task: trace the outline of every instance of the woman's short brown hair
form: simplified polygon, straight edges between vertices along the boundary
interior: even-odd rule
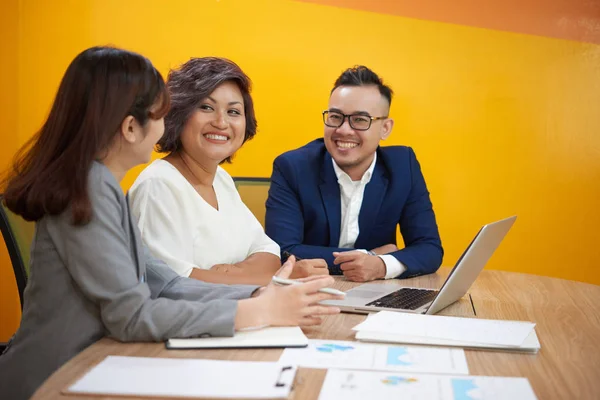
[[[246,128],[243,144],[256,135],[257,125],[252,98],[250,94],[251,88],[251,81],[238,65],[228,59],[213,57],[204,57],[202,58],[192,58],[178,69],[171,70],[168,76],[167,86],[171,96],[171,107],[165,118],[165,133],[157,144],[157,151],[163,153],[170,153],[179,151],[182,147],[181,136],[184,125],[197,109],[201,101],[207,97],[221,84],[228,81],[236,83],[240,90],[244,101],[244,112],[246,120]],[[226,158],[223,162],[231,163],[232,156]]]

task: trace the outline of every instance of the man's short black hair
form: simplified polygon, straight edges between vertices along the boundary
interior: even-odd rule
[[[344,71],[335,82],[334,86],[331,93],[340,86],[362,86],[373,85],[377,87],[383,97],[385,97],[391,106],[391,103],[393,92],[391,88],[383,83],[383,80],[374,72],[365,66],[357,65]]]

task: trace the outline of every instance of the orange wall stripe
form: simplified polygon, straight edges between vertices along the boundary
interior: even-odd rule
[[[600,44],[600,0],[440,0],[296,0],[311,3],[381,13],[419,19],[436,21],[547,37]]]

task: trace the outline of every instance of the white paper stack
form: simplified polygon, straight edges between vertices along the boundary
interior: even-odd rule
[[[354,327],[357,340],[375,342],[402,343],[426,345],[453,346],[467,348],[500,350],[537,353],[541,347],[534,328],[536,324],[529,322],[479,319],[403,313],[383,311],[376,314],[372,314],[362,323]]]

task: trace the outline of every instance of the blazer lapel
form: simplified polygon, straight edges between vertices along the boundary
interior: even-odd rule
[[[326,152],[321,172],[321,182],[319,186],[320,191],[325,210],[327,215],[327,219],[329,227],[329,247],[339,247],[341,216],[341,202],[339,185],[337,181],[337,177],[333,168],[331,156]]]
[[[374,170],[372,178],[365,188],[363,199],[359,216],[359,235],[356,241],[356,244],[366,242],[376,221],[387,190],[388,180],[384,173],[384,169],[379,157]]]

